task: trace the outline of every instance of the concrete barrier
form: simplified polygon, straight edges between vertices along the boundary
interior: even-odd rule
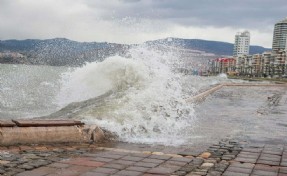
[[[16,126],[12,127],[0,127],[0,145],[5,146],[21,144],[42,144],[65,143],[71,143],[94,142],[98,142],[105,139],[104,133],[98,126],[92,125],[94,126],[82,125],[77,125],[73,126],[43,126],[31,127],[27,126],[23,127]]]
[[[241,83],[224,83],[219,85],[218,85],[207,90],[201,93],[190,98],[186,99],[186,102],[191,103],[198,102],[203,100],[208,96],[218,90],[224,87],[225,86],[235,86],[249,86],[249,87],[253,86],[270,87],[287,87],[287,84],[257,84]]]
[[[185,102],[191,103],[196,102],[202,100],[209,95],[214,92],[222,88],[224,85],[220,84],[221,85],[218,85],[210,89],[195,96],[185,100],[187,101]]]
[[[251,87],[255,86],[259,87],[257,86],[262,87],[287,87],[287,84],[251,84],[247,83],[249,84],[245,83],[226,83],[222,85],[227,86],[247,86]]]

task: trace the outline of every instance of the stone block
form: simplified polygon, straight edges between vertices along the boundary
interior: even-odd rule
[[[111,163],[109,163],[102,166],[103,167],[108,168],[112,168],[120,170],[124,169],[128,166],[124,165]]]
[[[232,172],[238,173],[251,174],[252,170],[252,168],[248,168],[234,167],[229,167],[228,166],[227,171]]]
[[[147,158],[162,160],[167,160],[171,158],[171,156],[161,155],[151,155]]]
[[[47,175],[53,173],[55,173],[57,170],[57,168],[45,167],[40,167],[42,168],[35,169],[31,171],[27,171],[17,174],[17,176],[42,176]]]
[[[141,172],[127,170],[123,170],[121,171],[115,174],[118,174],[116,175],[130,176],[138,176],[144,174]]]
[[[110,163],[112,163],[124,165],[129,166],[134,164],[136,162],[134,161],[130,161],[119,159],[120,160],[115,160]]]
[[[119,171],[118,169],[110,168],[96,168],[96,169],[89,171],[91,172],[100,173],[113,174]]]
[[[235,161],[247,163],[256,163],[257,159],[252,158],[248,158],[239,157],[235,158]]]
[[[81,127],[73,126],[66,126],[64,127],[29,127],[21,128],[17,127],[13,128],[0,128],[0,145],[6,145],[27,144],[32,144],[53,143],[74,142],[87,142],[91,140],[81,131]]]
[[[249,176],[249,174],[241,173],[239,173],[227,171],[223,173],[223,176]]]
[[[61,175],[66,176],[77,176],[81,174],[81,173],[85,173],[90,171],[95,168],[94,167],[84,166],[76,165],[72,165],[71,167],[59,169],[55,172],[50,174],[50,176],[63,176]]]
[[[281,161],[276,161],[264,160],[260,159],[256,162],[259,164],[263,164],[273,166],[279,166],[280,162]]]
[[[278,167],[272,167],[267,165],[261,164],[256,164],[254,168],[254,170],[261,170],[271,172],[276,172],[277,173],[279,169]]]
[[[267,176],[277,176],[277,172],[272,172],[260,170],[253,170],[252,174],[254,175]]]
[[[155,167],[159,165],[158,163],[153,163],[141,162],[142,161],[135,163],[134,166],[138,166],[143,167],[151,168]]]
[[[108,176],[111,174],[102,173],[88,172],[82,174],[79,176]],[[48,176],[49,176],[49,175],[48,174]],[[52,176],[52,175],[51,174],[51,176]]]
[[[238,167],[242,168],[253,169],[255,165],[256,164],[246,163],[233,162],[233,164],[232,162],[230,166],[233,167]]]
[[[101,158],[106,158],[115,159],[119,159],[123,157],[122,155],[114,154],[103,154],[99,156],[103,157]]]
[[[92,126],[94,127],[89,127],[91,131],[91,137],[92,141],[97,142],[99,142],[105,139],[105,135],[103,131],[97,126]]]
[[[140,157],[145,158],[152,156],[152,155],[143,153],[131,153],[130,156]],[[160,156],[158,155],[154,155],[155,156]]]
[[[262,152],[262,153],[269,154],[278,155],[282,155],[283,151],[281,150],[265,150],[265,148]]]
[[[209,152],[205,152],[199,155],[199,157],[201,157],[205,159],[209,158],[211,155],[211,153]]]
[[[140,172],[145,172],[151,168],[144,167],[134,166],[129,166],[131,167],[127,167],[126,170],[128,170]]]
[[[192,161],[194,159],[190,158],[182,157],[180,158],[174,157],[168,160],[170,161],[174,161],[183,162],[187,163]]]
[[[70,158],[66,160],[61,161],[61,163],[63,163],[73,165],[87,166],[92,167],[99,167],[104,165],[106,163],[94,161],[90,160],[90,158],[84,158],[78,157],[80,158]]]
[[[214,163],[203,163],[201,166],[201,168],[210,168],[214,166]]]
[[[282,167],[279,169],[279,173],[283,173],[287,174],[287,167]]]
[[[260,153],[262,150],[262,148],[243,148],[242,151],[245,152],[258,153]]]
[[[173,161],[167,160],[169,161],[164,162],[169,165],[179,166],[183,166],[187,164],[187,162]]]
[[[197,156],[201,154],[202,152],[201,151],[191,150],[184,150],[186,151],[179,152],[178,155],[187,156]]]
[[[106,163],[114,161],[114,159],[108,158],[97,157],[95,158],[91,158],[92,161],[105,162]]]
[[[70,166],[71,165],[67,164],[55,162],[56,163],[53,163],[49,165],[48,166],[48,167],[61,168],[66,168]]]
[[[147,173],[154,174],[165,175],[169,175],[176,171],[176,170],[172,168],[162,167],[156,167],[154,168],[153,168],[147,171]]]
[[[130,156],[126,156],[120,159],[123,159],[121,160],[134,161],[140,161],[144,159],[145,158],[140,157]]]
[[[164,160],[156,159],[146,158],[142,160],[142,162],[153,163],[160,164],[164,162]]]

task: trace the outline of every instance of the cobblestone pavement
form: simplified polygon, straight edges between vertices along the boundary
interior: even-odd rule
[[[139,175],[150,176],[170,175],[179,176],[197,176],[202,175],[213,176],[217,176],[221,175],[226,176],[283,176],[287,175],[287,146],[283,145],[257,144],[252,144],[235,140],[229,140],[225,139],[211,146],[204,152],[196,152],[188,149],[174,150],[166,147],[134,145],[129,149],[118,148],[118,146],[112,147],[102,147],[109,146],[109,143],[100,145],[89,144],[73,145],[62,145],[28,146],[0,147],[0,174],[5,175],[30,176],[51,176],[55,175],[62,176],[135,176]],[[170,151],[170,153],[165,153],[162,151]],[[130,144],[121,144],[126,146]],[[149,152],[145,149],[151,149]]]
[[[287,97],[286,88],[274,88],[266,90],[260,90],[256,88],[240,90],[235,89],[223,89],[212,96],[218,101],[214,104],[212,99],[206,101],[200,108],[208,112],[199,118],[198,127],[191,136],[202,135],[199,141],[194,141],[194,145],[190,145],[174,147],[168,147],[161,145],[154,145],[132,144],[117,142],[108,142],[100,144],[35,145],[25,146],[20,146],[0,147],[0,175],[6,175],[29,176],[105,176],[109,175],[120,176],[134,176],[138,175],[151,176],[171,175],[178,176],[198,176],[202,175],[213,176],[274,176],[287,176],[287,143],[286,132],[287,122],[286,117]],[[258,92],[251,95],[250,92]],[[229,135],[229,139],[224,138]]]

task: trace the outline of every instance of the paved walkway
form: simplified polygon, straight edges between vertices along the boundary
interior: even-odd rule
[[[131,149],[123,149],[116,146],[114,148],[108,147],[102,147],[110,145],[109,143],[98,145],[80,144],[82,145],[25,146],[11,147],[7,148],[3,147],[0,148],[0,174],[5,175],[30,176],[51,176],[55,175],[60,176],[139,176],[137,175],[152,176],[170,175],[179,176],[197,176],[201,175],[214,176],[222,175],[227,176],[287,176],[287,145],[255,144],[225,139],[209,147],[207,151],[201,153],[186,149],[172,151],[172,148],[164,148],[156,146],[152,147],[143,145],[132,145]],[[144,149],[153,149],[151,152]],[[164,150],[172,153],[163,153]],[[129,144],[121,144],[126,146]]]
[[[0,174],[5,175],[30,176],[108,176],[134,176],[138,175],[151,176],[173,175],[176,176],[197,176],[201,175],[214,176],[283,176],[287,175],[287,144],[286,135],[287,119],[286,121],[287,94],[285,88],[269,88],[265,90],[254,88],[227,88],[214,93],[213,97],[216,101],[208,100],[199,107],[202,112],[209,111],[201,116],[205,118],[198,118],[198,129],[190,136],[203,135],[197,142],[193,137],[192,139],[196,147],[189,145],[177,147],[168,147],[160,145],[152,146],[154,145],[131,144],[116,142],[109,142],[98,144],[37,145],[21,146],[0,147]],[[231,139],[221,139],[229,135]],[[199,147],[203,143],[203,147]]]

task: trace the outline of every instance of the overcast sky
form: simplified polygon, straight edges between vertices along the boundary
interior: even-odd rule
[[[0,40],[11,39],[44,39],[62,37],[79,41],[103,41],[121,43],[140,43],[149,40],[171,37],[177,37],[181,38],[214,40],[219,41],[234,42],[234,35],[239,31],[249,30],[251,34],[251,44],[271,47],[272,43],[273,30],[274,24],[287,16],[287,0],[0,0]]]

